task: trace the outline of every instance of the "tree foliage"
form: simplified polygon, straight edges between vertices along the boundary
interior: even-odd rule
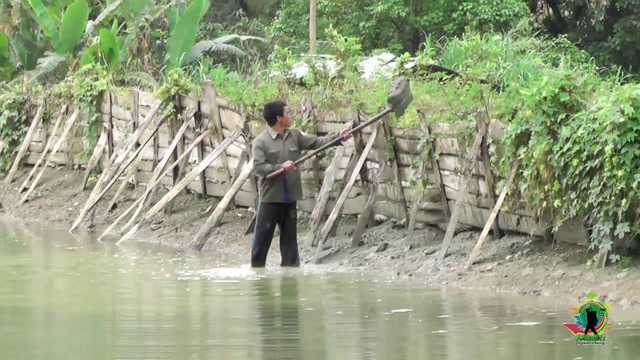
[[[318,22],[319,34],[332,27],[345,36],[360,38],[366,52],[376,49],[416,52],[427,36],[435,38],[456,36],[462,34],[465,29],[483,31],[503,31],[509,29],[528,14],[527,6],[520,0],[467,0],[459,1],[439,0],[433,1],[415,0],[318,0]],[[281,0],[276,17],[270,29],[273,36],[285,41],[284,45],[293,46],[300,43],[305,44],[308,24],[308,6],[306,2],[294,0]]]

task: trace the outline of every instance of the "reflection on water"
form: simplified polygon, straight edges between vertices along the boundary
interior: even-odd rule
[[[253,270],[249,268],[208,268],[206,260],[154,249],[120,249],[77,240],[45,228],[28,229],[14,223],[0,222],[0,359],[391,359],[636,359],[640,349],[640,324],[633,315],[612,313],[614,325],[608,346],[578,346],[562,323],[571,319],[567,309],[573,304],[556,304],[548,300],[423,289],[352,273],[327,273],[318,268]]]

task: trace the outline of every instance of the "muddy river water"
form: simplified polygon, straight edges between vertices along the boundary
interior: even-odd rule
[[[570,309],[573,305],[547,298],[429,289],[398,280],[380,278],[373,274],[310,266],[299,269],[268,268],[256,272],[247,266],[228,266],[212,260],[147,246],[119,248],[76,238],[44,226],[28,227],[0,218],[0,359],[277,359],[640,359],[640,316],[636,313],[612,309],[610,330],[606,345],[577,345],[574,337],[561,323],[572,320]]]

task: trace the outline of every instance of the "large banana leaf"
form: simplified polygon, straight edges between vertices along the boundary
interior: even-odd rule
[[[63,16],[59,39],[55,46],[56,52],[59,54],[66,54],[72,51],[75,46],[80,42],[85,31],[88,19],[89,9],[86,0],[75,0],[66,10]]]
[[[121,0],[115,0],[108,4],[102,11],[93,21],[89,22],[86,28],[86,37],[92,34],[93,30],[107,18],[111,15],[115,13],[123,4],[127,3],[127,1]]]
[[[5,80],[10,80],[15,70],[13,63],[11,61],[11,55],[9,39],[4,33],[0,32],[0,79]]]
[[[100,52],[103,60],[107,66],[111,69],[115,68],[120,62],[120,49],[118,40],[116,35],[113,30],[105,29],[104,28],[100,30]]]
[[[30,6],[34,13],[37,22],[40,27],[47,37],[55,44],[58,40],[58,23],[50,13],[49,9],[45,6],[41,0],[27,0]]]
[[[185,62],[188,63],[195,61],[202,57],[206,52],[215,52],[232,54],[238,56],[245,56],[246,54],[243,50],[236,46],[227,43],[237,40],[242,43],[249,40],[264,42],[267,42],[264,38],[252,36],[246,36],[235,34],[229,34],[210,40],[206,40],[200,41],[194,45],[189,55],[186,57]]]
[[[123,16],[135,16],[141,13],[145,8],[150,0],[126,0],[120,7],[119,13]]]
[[[84,49],[80,58],[80,63],[82,66],[94,63],[96,63],[98,59],[99,45],[99,43],[96,43],[91,46],[87,47]]]
[[[10,49],[9,39],[4,33],[0,32],[0,66],[4,66],[10,63],[11,56]]]
[[[189,55],[185,59],[185,63],[190,63],[199,59],[205,54],[203,53],[212,52],[229,53],[238,56],[245,56],[246,54],[243,50],[233,45],[218,42],[214,40],[203,40],[194,45]]]
[[[52,72],[61,64],[65,61],[65,57],[56,53],[46,52],[44,56],[38,59],[36,68],[31,72],[31,77],[30,82],[36,81],[39,78]]]
[[[182,63],[185,56],[190,53],[195,42],[200,23],[209,6],[209,0],[193,0],[171,30],[168,42],[168,65],[169,69],[179,67]]]

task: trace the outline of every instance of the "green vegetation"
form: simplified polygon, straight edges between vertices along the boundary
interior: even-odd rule
[[[640,198],[640,117],[640,86],[632,81],[638,50],[630,39],[637,31],[632,1],[602,2],[580,13],[577,2],[529,1],[466,0],[460,1],[357,0],[357,2],[318,0],[319,51],[332,55],[339,67],[329,72],[319,57],[306,57],[308,17],[307,2],[288,0],[273,1],[248,17],[238,8],[205,0],[135,0],[131,1],[33,0],[22,2],[0,0],[0,77],[4,80],[0,94],[0,133],[7,146],[0,168],[5,168],[28,125],[27,110],[37,97],[72,102],[90,114],[84,126],[87,152],[94,146],[101,124],[96,112],[104,91],[135,85],[155,93],[164,101],[166,116],[175,114],[176,95],[197,92],[203,79],[212,79],[217,92],[244,107],[251,118],[258,118],[261,105],[272,98],[284,98],[295,108],[310,100],[319,111],[376,113],[384,105],[390,80],[384,76],[365,82],[357,69],[362,58],[383,49],[399,55],[395,73],[411,77],[414,101],[404,117],[392,120],[397,127],[420,128],[419,108],[428,121],[467,123],[470,132],[459,135],[462,141],[469,142],[479,113],[506,126],[504,141],[491,144],[496,170],[504,179],[514,158],[522,159],[517,192],[555,227],[573,216],[586,217],[594,247],[612,248],[614,239],[640,236],[638,213]],[[292,67],[304,63],[310,69],[302,79],[292,75]],[[588,19],[602,19],[605,27],[592,26]],[[551,10],[555,5],[564,9],[562,19]],[[48,84],[37,94],[35,84]],[[432,64],[452,70],[443,72]]]

